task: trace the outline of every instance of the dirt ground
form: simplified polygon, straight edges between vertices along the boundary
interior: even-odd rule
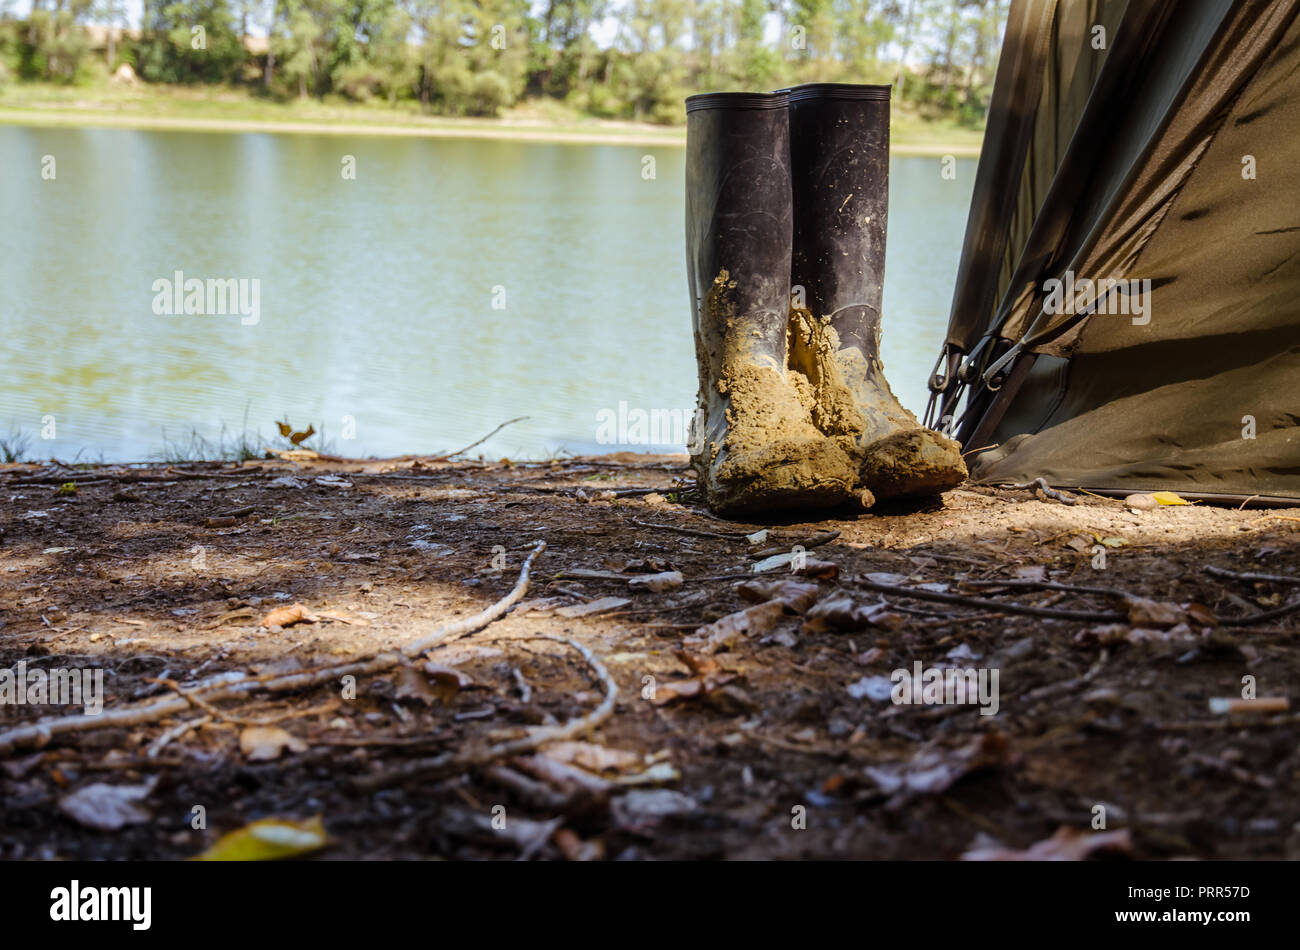
[[[1300,673],[1295,585],[1236,576],[1244,572],[1300,578],[1297,514],[1179,505],[1144,511],[1084,493],[1071,506],[1028,490],[959,489],[928,503],[804,523],[740,524],[713,519],[697,502],[684,458],[623,455],[540,463],[275,461],[166,467],[6,466],[0,470],[0,669],[103,668],[108,713],[214,683],[221,674],[279,675],[351,663],[409,644],[508,595],[537,540],[545,540],[524,599],[481,631],[443,641],[426,659],[357,677],[353,694],[337,676],[312,687],[217,701],[187,700],[161,720],[104,728],[75,708],[0,704],[0,735],[44,716],[75,716],[85,727],[0,751],[0,859],[188,858],[256,819],[322,819],[330,840],[313,858],[675,859],[772,858],[938,859],[1029,856],[1300,858],[1300,718],[1283,703]],[[936,666],[998,672],[997,706],[892,703],[891,671]],[[571,740],[530,748],[530,731],[597,717],[611,682],[618,690],[609,716]],[[1259,698],[1243,711],[1213,712],[1212,698],[1241,699],[1245,676]],[[1029,615],[1006,605],[1076,613],[1077,620]],[[748,608],[747,622],[696,629]],[[675,571],[683,578],[653,583],[631,579]]]

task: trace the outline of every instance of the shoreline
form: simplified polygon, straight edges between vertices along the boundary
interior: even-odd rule
[[[213,118],[114,113],[90,110],[18,108],[0,105],[0,125],[51,127],[90,127],[162,131],[238,133],[345,135],[433,138],[489,139],[558,144],[685,147],[685,128],[667,128],[661,133],[630,123],[623,126],[611,124],[589,130],[558,126],[518,124],[484,119],[442,119],[410,124],[386,122],[244,119]],[[918,143],[892,142],[891,153],[900,155],[978,157],[979,147],[971,145]]]

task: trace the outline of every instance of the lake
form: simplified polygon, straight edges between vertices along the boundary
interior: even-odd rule
[[[170,132],[0,126],[0,335],[0,434],[24,432],[30,457],[122,461],[172,456],[196,434],[214,443],[256,430],[268,445],[278,419],[324,433],[307,444],[349,456],[433,453],[460,448],[515,416],[528,416],[473,452],[519,459],[629,447],[599,443],[597,423],[620,407],[690,411],[696,384],[683,246],[683,149],[660,147],[288,134]],[[943,179],[938,157],[893,157],[882,357],[896,393],[915,412],[925,406],[925,382],[944,334],[975,169],[974,159],[958,159],[956,180]],[[185,313],[185,283],[192,279],[233,279],[192,297],[201,313]]]

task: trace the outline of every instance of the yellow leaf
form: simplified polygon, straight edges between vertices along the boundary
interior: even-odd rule
[[[250,861],[273,860],[293,857],[320,849],[330,843],[321,818],[318,814],[313,818],[300,821],[280,819],[262,819],[222,836],[212,847],[191,859],[198,861]]]
[[[1120,537],[1104,537],[1099,534],[1094,533],[1093,536],[1098,543],[1109,548],[1115,548],[1127,546],[1129,543],[1127,539]]]
[[[1173,492],[1162,491],[1153,493],[1151,497],[1155,499],[1160,505],[1169,506],[1189,505],[1194,503],[1185,500],[1180,496]]]
[[[292,428],[288,423],[282,422],[275,422],[282,436],[287,437],[291,434]]]
[[[299,445],[305,440],[315,434],[314,426],[309,424],[309,427],[304,431],[292,433],[289,437],[290,442],[295,445]]]

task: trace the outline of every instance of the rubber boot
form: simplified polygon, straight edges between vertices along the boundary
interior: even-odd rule
[[[881,308],[888,210],[889,86],[812,84],[789,89],[789,104],[794,215],[790,365],[806,374],[816,394],[815,424],[853,455],[858,471],[857,487],[878,499],[927,496],[958,486],[968,476],[958,443],[922,426],[891,392],[879,358]]]
[[[718,93],[687,98],[686,235],[688,276],[692,300],[699,388],[692,458],[707,505],[724,516],[782,509],[831,507],[855,499],[856,466],[843,449],[812,424],[813,396],[805,378],[787,367],[792,219],[788,102],[786,94]]]

